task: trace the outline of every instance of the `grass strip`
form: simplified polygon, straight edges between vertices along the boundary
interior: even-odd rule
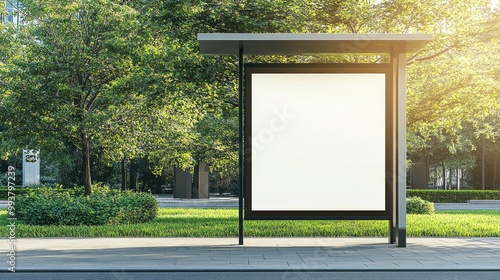
[[[238,222],[237,209],[160,208],[157,218],[147,223],[112,226],[39,226],[26,225],[21,221],[16,221],[16,237],[160,237],[238,237]],[[500,210],[475,211],[440,211],[433,215],[407,215],[407,237],[500,237]],[[354,221],[245,221],[245,236],[250,237],[383,237],[388,235],[388,221]],[[0,210],[0,236],[4,237],[8,236],[7,215],[6,210]]]

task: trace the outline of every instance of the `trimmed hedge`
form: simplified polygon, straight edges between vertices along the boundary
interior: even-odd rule
[[[500,200],[500,190],[436,190],[414,189],[407,189],[407,198],[412,197],[420,197],[425,200],[436,203],[465,203],[469,200]],[[32,193],[40,188],[44,188],[43,186],[39,187],[24,187],[16,186],[15,191],[16,196],[27,195]],[[0,186],[0,200],[7,200],[7,186]],[[69,190],[58,187],[53,188],[53,192],[64,192]]]
[[[14,196],[28,195],[34,192],[38,189],[43,188],[53,188],[55,193],[56,192],[62,192],[67,190],[68,189],[63,189],[61,186],[55,185],[54,186],[50,185],[38,185],[36,186],[25,187],[21,186],[15,186],[15,190],[12,192],[16,195]],[[6,186],[0,186],[0,200],[7,200],[8,198],[8,187]]]
[[[17,196],[24,195],[32,193],[34,188],[32,188],[16,186],[14,191],[12,192]],[[7,200],[8,198],[8,187],[1,186],[0,189],[0,200]]]
[[[435,211],[434,204],[419,197],[411,197],[406,199],[406,210],[407,214],[433,214]]]
[[[83,196],[83,188],[66,189],[56,188],[41,188],[35,189],[27,194],[16,196],[16,217],[31,225],[86,225],[127,224],[147,222],[155,218],[158,211],[158,203],[156,199],[153,195],[146,193],[136,193],[129,191],[111,190],[107,187],[96,187],[90,196]]]
[[[407,197],[419,197],[425,200],[436,203],[465,203],[469,200],[500,200],[500,190],[435,190],[413,189],[407,189]]]

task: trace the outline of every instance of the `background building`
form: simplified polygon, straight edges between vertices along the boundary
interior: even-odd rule
[[[11,0],[5,0],[3,4],[5,9],[1,9],[4,11],[0,16],[0,21],[9,22],[16,24],[18,24],[23,20],[17,12],[21,4],[17,1]]]

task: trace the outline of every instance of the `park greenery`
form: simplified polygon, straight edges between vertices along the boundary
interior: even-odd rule
[[[414,197],[419,197],[425,200],[435,203],[467,203],[471,200],[500,200],[500,190],[435,190],[413,189],[407,189],[406,194],[407,198]]]
[[[238,238],[238,209],[230,209],[172,208],[160,208],[156,218],[146,223],[132,224],[90,226],[86,225],[78,226],[49,225],[45,226],[27,224],[22,221],[16,222],[16,237],[22,238],[35,237],[231,237]],[[500,212],[496,210],[475,210],[473,211],[439,211],[432,215],[423,214],[408,214],[407,219],[407,237],[500,237]],[[280,221],[245,221],[245,236],[250,237],[388,237],[388,221],[344,221],[340,220],[332,221]],[[8,236],[7,215],[6,210],[0,210],[0,236]]]
[[[16,196],[15,213],[16,218],[23,220],[26,224],[35,225],[73,225],[77,226],[86,225],[108,225],[131,224],[148,222],[156,217],[158,209],[158,201],[152,194],[144,193],[138,193],[130,191],[112,190],[105,186],[94,185],[94,190],[90,195],[86,196],[83,188],[62,189],[61,187],[57,188],[40,188],[33,192],[26,194]]]
[[[237,66],[236,57],[203,56],[199,53],[196,33],[264,33],[433,33],[435,39],[421,50],[407,57],[407,146],[409,163],[425,162],[429,184],[453,186],[461,179],[462,187],[500,189],[500,11],[490,0],[428,0],[424,1],[404,0],[369,1],[325,0],[171,0],[165,1],[145,0],[22,0],[19,12],[25,22],[17,26],[0,22],[0,169],[5,170],[8,165],[19,166],[22,148],[41,149],[43,174],[66,186],[83,185],[88,196],[92,193],[94,183],[98,182],[130,188],[157,190],[167,179],[174,166],[191,169],[199,160],[210,163],[216,188],[226,191],[237,182],[237,129],[238,125]],[[356,62],[381,63],[389,61],[385,55],[362,56],[345,54],[336,56],[249,56],[247,62]],[[224,235],[234,234],[228,228]],[[482,178],[483,167],[485,174],[484,185]]]
[[[433,214],[435,211],[434,204],[431,202],[423,199],[419,197],[410,197],[406,199],[406,213],[409,214]]]
[[[406,194],[407,198],[415,197],[419,197],[427,201],[435,203],[467,203],[471,200],[500,200],[500,190],[435,190],[407,189]],[[38,185],[27,188],[16,188],[15,191],[16,196],[23,196],[21,195],[31,196],[35,195],[40,189],[47,188],[51,188],[51,191],[56,195],[60,192],[68,192],[75,188],[64,188],[60,185],[52,186],[46,186]],[[0,187],[0,200],[8,200],[8,187]],[[45,189],[40,192],[46,191]]]

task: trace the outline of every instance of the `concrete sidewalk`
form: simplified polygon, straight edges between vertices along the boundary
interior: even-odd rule
[[[500,237],[498,238],[409,238],[407,248],[399,248],[392,244],[387,244],[387,238],[245,238],[245,245],[237,245],[238,238],[38,238],[16,238],[16,271],[244,271],[250,270],[269,271],[316,271],[415,270],[498,270],[500,276]],[[7,239],[2,239],[4,249],[8,248]],[[7,271],[7,265],[3,270]]]

